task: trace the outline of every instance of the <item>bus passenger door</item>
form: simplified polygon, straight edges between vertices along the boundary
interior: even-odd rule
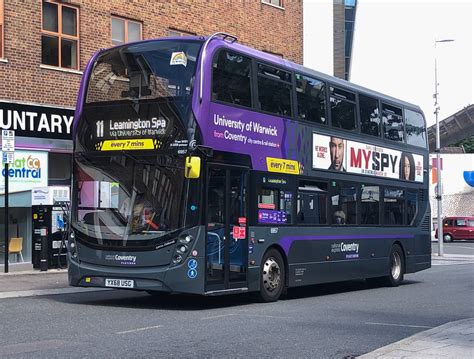
[[[247,255],[248,251],[247,232],[247,192],[248,170],[240,168],[211,166],[208,170],[207,207],[207,233],[206,256],[207,260],[206,267],[206,291],[219,290],[247,287]]]

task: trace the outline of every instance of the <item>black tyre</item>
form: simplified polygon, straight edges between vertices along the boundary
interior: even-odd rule
[[[452,236],[449,234],[444,234],[443,237],[443,241],[446,242],[452,242]]]
[[[384,281],[387,286],[394,287],[398,286],[403,280],[404,276],[405,261],[403,251],[399,245],[395,244],[392,247],[389,258],[389,272],[388,276],[386,276]]]
[[[283,259],[279,251],[275,249],[270,249],[265,254],[260,269],[260,288],[259,299],[263,302],[273,302],[278,300],[285,286],[285,267]]]

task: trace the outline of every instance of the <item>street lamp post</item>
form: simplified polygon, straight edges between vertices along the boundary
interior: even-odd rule
[[[442,40],[435,40],[434,44],[435,46],[435,91],[434,95],[435,103],[435,111],[434,111],[436,122],[436,145],[437,169],[437,189],[436,193],[437,205],[437,216],[438,238],[438,255],[443,257],[443,237],[442,214],[442,196],[441,173],[440,150],[440,133],[438,115],[440,108],[438,102],[438,91],[437,68],[437,64],[436,47],[437,43],[453,42],[453,39],[444,39]]]

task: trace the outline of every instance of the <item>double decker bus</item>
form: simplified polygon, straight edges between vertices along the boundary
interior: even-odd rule
[[[286,288],[357,279],[382,280],[390,286],[399,286],[405,274],[429,268],[431,264],[430,227],[428,189],[428,156],[425,119],[419,107],[324,74],[239,44],[234,36],[218,33],[209,37],[165,38],[132,43],[97,52],[88,63],[82,79],[75,116],[71,222],[68,246],[70,284],[74,286],[123,288],[158,293],[188,293],[205,295],[256,292],[263,301],[276,301]]]

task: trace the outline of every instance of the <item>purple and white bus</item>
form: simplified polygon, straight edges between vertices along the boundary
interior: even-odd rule
[[[157,294],[168,292],[213,295],[256,291],[263,301],[276,301],[285,288],[356,279],[381,279],[390,286],[397,286],[406,274],[429,268],[431,264],[428,188],[428,156],[425,119],[419,107],[238,44],[235,37],[219,33],[209,37],[166,38],[127,44],[98,52],[93,56],[84,72],[77,104],[74,126],[74,153],[71,225],[69,240],[69,281],[72,286],[126,288]]]

